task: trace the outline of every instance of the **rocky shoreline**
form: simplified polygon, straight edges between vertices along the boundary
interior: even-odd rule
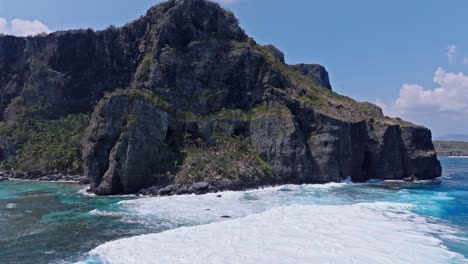
[[[278,184],[265,185],[257,186],[259,185],[247,186],[239,186],[236,188],[228,187],[206,182],[198,182],[191,184],[181,184],[159,185],[155,185],[145,188],[141,190],[136,193],[137,195],[160,196],[182,195],[187,194],[195,194],[199,195],[209,193],[216,193],[226,191],[244,191],[254,189],[260,189],[266,187],[280,185]]]
[[[190,185],[188,184],[155,185],[142,189],[134,194],[138,196],[165,196],[182,195],[193,194],[200,195],[210,193],[217,193],[225,191],[243,191],[255,189],[261,189],[266,187],[277,186],[281,184],[264,185],[260,186],[239,186],[235,189],[206,182],[197,182]],[[77,175],[65,175],[60,173],[56,174],[38,176],[29,172],[20,172],[10,173],[0,172],[0,182],[12,180],[27,181],[52,182],[59,182],[76,183],[81,185],[85,185],[89,184],[89,180],[86,177]],[[420,180],[415,177],[406,177],[401,179],[401,181],[408,182],[417,182]],[[86,192],[93,193],[91,189],[87,189]]]
[[[16,172],[0,172],[0,181],[13,180],[28,180],[33,181],[56,182],[72,182],[82,184],[89,184],[89,180],[85,176],[77,175],[67,175],[62,173],[50,174],[45,175],[40,173],[34,172],[20,172],[14,171]]]

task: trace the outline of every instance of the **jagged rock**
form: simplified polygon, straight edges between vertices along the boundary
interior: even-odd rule
[[[85,185],[90,184],[90,181],[88,177],[86,176],[82,176],[84,177],[79,177],[79,184],[81,185]]]
[[[275,174],[280,175],[285,182],[314,182],[313,176],[311,159],[308,155],[310,154],[305,143],[303,133],[299,127],[289,109],[285,108],[279,108],[259,115],[252,119],[250,127],[252,144],[258,153],[260,157],[264,159],[271,167]]]
[[[167,195],[169,195],[176,190],[176,187],[173,185],[169,185],[159,190],[158,194],[162,196]]]
[[[271,44],[266,45],[262,46],[269,51],[274,57],[275,59],[284,64],[285,62],[284,53],[277,48],[273,45]]]
[[[299,64],[295,65],[290,65],[291,68],[299,72],[304,75],[310,80],[314,83],[315,83],[330,90],[332,90],[331,84],[330,84],[328,72],[326,70],[322,65],[316,64]]]
[[[83,156],[85,173],[90,178],[92,190],[98,194],[108,194],[133,193],[154,183],[165,180],[163,174],[173,164],[167,164],[167,159],[171,159],[171,154],[165,142],[169,127],[169,114],[151,100],[145,97],[144,93],[133,90],[132,94],[113,95],[105,98],[98,104],[93,114],[83,145]]]
[[[425,127],[417,126],[407,126],[401,128],[401,135],[403,142],[405,153],[407,153],[409,161],[407,168],[407,175],[414,175],[418,180],[432,179],[440,176],[442,172],[442,168],[437,158],[432,139],[431,131]]]
[[[197,191],[204,191],[208,189],[209,187],[209,183],[205,182],[198,182],[196,183],[195,183],[191,186]]]
[[[307,143],[313,163],[315,176],[319,182],[331,182],[329,181],[339,182],[347,177],[351,177],[355,180],[362,178],[367,178],[363,174],[362,168],[364,160],[365,148],[367,141],[366,127],[364,122],[350,123],[352,122],[345,122],[319,114],[315,114],[313,119],[307,122]]]

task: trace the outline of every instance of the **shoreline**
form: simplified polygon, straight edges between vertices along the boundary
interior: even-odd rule
[[[38,173],[30,172],[8,172],[2,171],[4,172],[0,172],[0,181],[17,180],[27,181],[50,182],[74,183],[83,184],[88,184],[89,182],[85,176],[81,175],[69,175],[61,173],[45,175],[42,175]]]
[[[57,181],[52,180],[48,180],[32,179],[26,179],[16,178],[6,177],[6,180],[4,181],[17,181],[32,182],[36,182],[53,183],[71,183],[79,185],[84,185],[86,184],[81,184],[80,181],[72,180],[55,180]]]
[[[259,190],[271,188],[278,188],[287,185],[295,185],[299,186],[304,185],[313,185],[323,189],[332,186],[339,186],[343,184],[356,184],[360,182],[353,182],[346,180],[339,182],[334,182],[314,184],[290,184],[286,183],[282,184],[264,185],[239,189],[219,189],[217,190],[208,188],[204,190],[192,190],[187,192],[179,193],[177,192],[178,188],[173,188],[176,186],[169,186],[172,191],[168,193],[163,190],[166,188],[156,188],[160,186],[154,186],[144,189],[132,194],[101,195],[96,194],[88,191],[90,187],[89,183],[85,183],[79,180],[42,180],[42,178],[32,179],[28,179],[8,177],[3,177],[3,181],[32,182],[57,183],[64,183],[82,186],[80,193],[87,196],[118,197],[129,196],[145,198],[174,196],[193,195],[216,194],[221,194],[225,192],[230,192]],[[363,184],[373,183],[377,181],[391,184],[392,183],[408,183],[425,184],[437,182],[440,182],[440,176],[439,178],[427,180],[411,180],[397,179],[393,180],[389,179],[371,179],[365,182],[361,182]],[[0,182],[2,182],[2,178],[0,176]]]

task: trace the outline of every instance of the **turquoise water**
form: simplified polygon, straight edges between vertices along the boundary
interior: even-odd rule
[[[147,199],[132,197],[94,197],[84,195],[80,186],[73,184],[7,181],[0,184],[0,263],[70,263],[81,261],[92,263],[100,263],[99,258],[87,255],[89,251],[106,242],[121,238],[150,233],[155,233],[182,226],[203,224],[218,221],[221,214],[228,214],[234,218],[264,211],[278,206],[298,204],[339,205],[360,203],[389,202],[405,203],[414,205],[413,211],[435,223],[449,226],[458,232],[454,235],[432,234],[443,241],[443,246],[468,258],[468,158],[452,158],[440,157],[444,171],[442,178],[438,181],[422,183],[411,183],[375,181],[365,184],[348,184],[323,188],[305,185],[301,186],[286,186],[269,190],[244,192],[237,196],[225,195],[221,198],[205,198],[201,196],[170,197]]]
[[[79,193],[81,187],[75,184],[7,181],[0,184],[0,263],[46,263],[77,260],[85,252],[106,241],[143,232],[138,225],[132,225],[121,222],[117,218],[94,215],[89,213],[93,209],[109,210],[115,208],[117,202],[128,198],[104,198],[88,197]]]

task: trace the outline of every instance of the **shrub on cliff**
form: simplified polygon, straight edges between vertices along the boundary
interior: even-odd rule
[[[80,144],[82,135],[89,121],[89,116],[85,114],[78,114],[76,115],[70,115],[64,118],[50,121],[36,120],[30,120],[31,125],[24,130],[26,127],[14,128],[4,128],[4,132],[9,130],[11,140],[16,138],[16,132],[26,132],[19,135],[23,138],[17,140],[26,141],[18,146],[17,155],[12,160],[3,162],[3,167],[23,171],[35,171],[44,174],[56,172],[71,173],[81,173],[81,153]]]

